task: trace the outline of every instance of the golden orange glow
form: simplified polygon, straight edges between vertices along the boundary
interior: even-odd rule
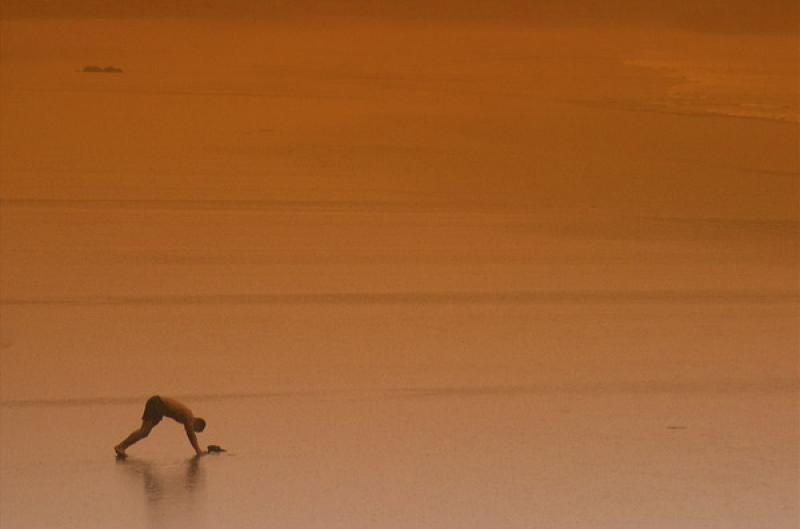
[[[795,527],[798,519],[798,241],[800,202],[798,4],[789,0],[676,3],[619,1],[463,2],[143,2],[13,0],[3,3],[0,30],[0,522],[5,527],[514,527],[602,528]],[[112,446],[139,424],[148,395],[171,394],[209,421],[199,443],[223,445],[229,452],[194,461],[181,428],[167,420],[114,467]]]

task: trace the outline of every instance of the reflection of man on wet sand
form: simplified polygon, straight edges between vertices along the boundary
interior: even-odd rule
[[[126,457],[125,449],[149,435],[150,431],[166,416],[184,425],[187,436],[197,455],[201,455],[206,452],[200,449],[195,432],[201,432],[205,429],[206,423],[204,419],[194,416],[190,408],[178,401],[169,397],[153,396],[147,401],[142,418],[142,424],[140,428],[134,431],[130,435],[114,448],[119,457]]]
[[[139,459],[135,457],[117,458],[117,468],[132,483],[143,487],[130,488],[129,492],[142,490],[149,522],[140,527],[161,528],[173,528],[202,526],[204,517],[202,505],[205,496],[201,493],[205,490],[205,472],[199,456],[190,457],[179,465],[170,464],[166,465],[161,462]],[[139,495],[127,496],[133,498]]]

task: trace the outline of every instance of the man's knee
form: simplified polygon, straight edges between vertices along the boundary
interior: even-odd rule
[[[150,433],[154,425],[148,422],[146,422],[141,426],[140,431],[140,435],[143,437],[147,437]]]

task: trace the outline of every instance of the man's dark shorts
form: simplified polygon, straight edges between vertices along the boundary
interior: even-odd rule
[[[165,407],[159,396],[151,396],[146,403],[145,409],[142,418],[143,421],[149,421],[154,426],[162,420],[165,414]]]

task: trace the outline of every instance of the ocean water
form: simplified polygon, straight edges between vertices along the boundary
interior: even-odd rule
[[[619,219],[577,220],[497,212],[352,211],[349,207],[331,211],[270,212],[258,209],[192,210],[14,204],[3,209],[6,282],[0,322],[4,402],[144,397],[149,394],[218,395],[283,391],[546,384],[693,383],[733,380],[761,383],[792,378],[796,362],[796,293],[791,287],[794,274],[790,223],[659,220],[642,219],[629,228]]]

